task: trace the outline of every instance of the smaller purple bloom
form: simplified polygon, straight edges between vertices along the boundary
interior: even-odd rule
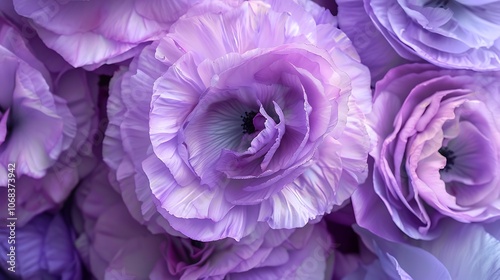
[[[404,242],[391,242],[355,225],[355,230],[360,236],[366,246],[374,255],[374,259],[365,258],[360,260],[358,269],[345,277],[346,280],[367,279],[423,279],[454,279],[458,280],[481,279],[499,279],[500,275],[500,224],[496,222],[491,224],[461,224],[448,221],[442,225],[443,230],[442,235],[435,239],[429,241],[408,239]]]
[[[366,252],[366,257],[358,259],[358,268],[341,279],[348,280],[369,280],[382,279],[407,280],[411,279],[420,280],[432,279],[449,280],[459,278],[452,278],[446,267],[431,253],[417,247],[406,244],[388,241],[361,228],[356,227],[356,230],[360,235],[366,247],[371,252]],[[373,255],[369,259],[368,255]]]
[[[147,42],[154,40],[167,31],[172,23],[176,21],[196,0],[167,1],[155,0],[113,0],[109,1],[89,0],[63,1],[40,1],[36,2],[21,0],[7,0],[12,2],[16,12],[20,15],[31,20],[31,24],[45,44],[57,52],[74,67],[86,66],[87,68],[94,69],[103,64],[111,64],[125,60],[137,54]]]
[[[68,227],[61,215],[40,214],[24,226],[14,228],[15,236],[13,244],[8,242],[10,236],[12,236],[10,228],[5,226],[0,227],[0,236],[1,240],[0,251],[0,265],[8,279],[38,279],[48,279],[77,280],[82,279],[80,260],[77,252],[74,246],[74,234]],[[9,264],[10,258],[7,254],[12,254],[10,246],[14,247],[15,260],[12,266]],[[8,268],[13,266],[15,267],[15,274]]]
[[[2,65],[0,72],[1,87],[0,92],[0,195],[3,201],[7,201],[7,187],[9,182],[16,187],[16,211],[19,225],[23,225],[36,215],[45,211],[57,209],[68,196],[82,175],[88,172],[93,160],[92,148],[93,144],[91,139],[96,127],[95,105],[97,94],[97,78],[79,69],[72,70],[59,74],[54,81],[51,74],[33,54],[17,30],[3,19],[0,19],[0,58]],[[7,176],[9,164],[15,178]],[[8,211],[0,211],[0,217],[5,218]]]
[[[324,279],[327,274],[326,265],[331,253],[331,241],[323,223],[308,225],[300,229],[284,230],[271,230],[268,225],[262,224],[251,234],[245,237],[238,242],[229,238],[217,241],[204,243],[184,238],[173,237],[166,239],[162,245],[163,259],[157,263],[151,275],[151,279],[157,280],[166,279],[201,279],[205,278],[214,279],[312,279]]]
[[[481,1],[471,0],[428,0],[424,1],[408,0],[357,0],[358,4],[363,2],[366,13],[396,51],[403,57],[410,60],[424,59],[436,65],[446,68],[469,69],[478,71],[493,70],[500,70],[500,20],[498,13],[500,6],[500,1],[496,0]]]
[[[500,74],[496,72],[477,73],[464,70],[443,70],[432,65],[410,64],[392,69],[375,87],[373,111],[368,118],[372,133],[377,142],[371,153],[373,157],[373,180],[370,180],[353,195],[352,199],[358,224],[383,237],[393,240],[402,240],[401,231],[415,239],[432,239],[439,235],[442,220],[452,219],[462,223],[485,222],[497,219],[500,215],[500,127],[499,119],[500,93]]]
[[[383,78],[387,71],[396,66],[409,61],[400,56],[391,46],[383,35],[377,28],[365,11],[363,1],[357,0],[337,0],[338,8],[338,16],[339,28],[349,37],[360,56],[361,62],[369,68],[371,75],[373,85],[378,81]],[[335,2],[332,0],[329,2]]]
[[[76,246],[85,266],[96,279],[130,279],[126,277],[134,279],[146,279],[160,255],[159,247],[164,236],[154,235],[132,218],[118,193],[110,185],[108,178],[109,170],[102,162],[80,183],[75,194],[75,205],[73,213],[73,224],[77,233]]]

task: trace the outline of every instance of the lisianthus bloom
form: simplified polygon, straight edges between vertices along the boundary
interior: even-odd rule
[[[167,234],[153,234],[132,218],[119,194],[113,190],[108,180],[108,169],[101,164],[79,185],[75,197],[77,208],[74,220],[76,229],[79,234],[76,244],[84,262],[93,275],[98,279],[202,279],[206,278],[221,279],[227,277],[233,279],[324,279],[327,260],[330,256],[331,242],[324,223],[311,224],[299,229],[271,230],[268,225],[262,223],[249,235],[237,242],[231,238],[205,243],[183,237],[172,236]]]
[[[38,59],[34,57],[17,31],[2,19],[0,19],[0,58],[2,67],[0,71],[1,86],[0,91],[0,197],[7,201],[8,184],[15,186],[16,212],[19,225],[23,225],[34,216],[47,210],[57,208],[67,197],[87,167],[87,162],[92,160],[90,139],[95,125],[94,108],[98,80],[93,81],[93,77],[80,70],[73,70],[61,74],[53,84],[50,74]],[[8,215],[8,211],[0,211],[0,217],[4,218]],[[8,172],[15,174],[9,177]],[[86,152],[84,147],[90,147]]]
[[[36,2],[21,0],[7,0],[12,2],[16,12],[20,15],[30,19],[31,25],[46,45],[57,52],[74,67],[86,66],[91,69],[95,68],[105,63],[109,64],[122,61],[135,55],[146,42],[156,39],[163,33],[167,31],[170,26],[196,0],[179,0],[173,1],[153,0],[122,0],[102,1],[98,0],[54,1],[40,1]]]
[[[142,51],[128,69],[117,73],[112,82],[108,110],[110,120],[104,151],[105,160],[116,171],[120,189],[129,204],[140,204],[143,222],[156,224],[163,220],[190,238],[207,241],[230,237],[238,240],[252,232],[259,223],[266,223],[273,229],[301,227],[343,203],[366,177],[366,159],[370,143],[365,127],[365,114],[371,110],[369,75],[346,36],[336,28],[332,14],[312,2],[271,1],[207,1],[190,9],[185,16],[174,24],[167,35]]]
[[[364,3],[366,14],[361,13],[350,15],[353,21],[361,20],[368,15],[392,46],[402,57],[412,60],[421,58],[442,67],[449,68],[471,69],[479,71],[500,69],[500,20],[497,14],[500,7],[500,1],[496,0],[483,1],[469,0],[450,1],[446,0],[408,1],[386,0],[357,0]],[[343,5],[339,3],[340,11]]]
[[[463,224],[446,222],[443,226],[443,232],[441,236],[433,240],[428,241],[420,240],[407,240],[403,243],[388,241],[366,230],[356,226],[356,231],[360,236],[367,248],[374,254],[375,258],[371,260],[367,258],[360,260],[358,269],[342,279],[348,280],[365,279],[448,279],[466,280],[471,279],[498,279],[500,275],[500,224],[497,222],[489,224]]]
[[[373,181],[368,181],[366,186],[360,187],[352,199],[358,222],[361,226],[389,239],[398,239],[401,231],[413,238],[431,239],[436,237],[441,229],[440,221],[449,218],[462,223],[483,222],[497,218],[500,214],[500,127],[499,119],[500,93],[499,73],[487,72],[483,74],[464,70],[444,70],[428,64],[410,64],[393,69],[376,86],[374,94],[374,106],[368,122],[378,143],[371,153],[374,159]]]
[[[1,262],[0,266],[4,271],[7,278],[2,278],[0,273],[0,279],[48,279],[77,280],[82,279],[81,270],[81,266],[77,251],[74,246],[74,234],[70,229],[63,218],[61,214],[53,215],[45,213],[34,218],[27,224],[22,227],[16,226],[14,230],[14,239],[8,239],[13,235],[10,228],[3,225],[0,229],[0,258]],[[12,260],[8,254],[12,254],[10,247],[15,247],[13,262],[9,263]],[[14,266],[15,273],[8,269]]]

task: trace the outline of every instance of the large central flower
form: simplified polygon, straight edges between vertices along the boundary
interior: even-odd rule
[[[228,237],[239,239],[249,234],[259,222],[266,222],[273,228],[294,228],[304,226],[308,221],[331,211],[335,205],[341,205],[365,177],[366,158],[369,144],[363,115],[370,110],[370,95],[368,74],[344,34],[335,28],[333,17],[314,4],[277,1],[207,2],[193,8],[172,27],[169,34],[145,49],[126,72],[119,73],[113,82],[109,108],[112,118],[106,146],[107,163],[116,169],[124,197],[134,194],[142,208],[139,219],[149,223],[151,229],[162,231],[156,226],[167,227],[158,222],[165,218],[173,228],[194,239],[213,240]],[[130,190],[126,183],[133,175],[137,190]],[[116,149],[121,144],[125,153],[120,156]],[[130,165],[136,166],[132,173]]]

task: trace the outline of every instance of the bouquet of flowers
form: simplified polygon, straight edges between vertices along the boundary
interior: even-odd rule
[[[500,0],[105,0],[1,0],[0,9],[0,217],[0,279],[124,280],[129,279],[312,279],[464,279],[500,279]]]

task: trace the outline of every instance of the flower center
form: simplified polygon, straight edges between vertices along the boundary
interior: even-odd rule
[[[445,170],[443,171],[448,172],[454,164],[455,163],[456,155],[454,155],[454,152],[446,147],[443,147],[438,150],[438,151],[440,154],[446,158],[446,164],[444,168],[441,170]]]
[[[242,114],[241,118],[243,123],[241,125],[243,129],[243,133],[251,134],[255,132],[256,130],[254,125],[253,122],[254,117],[258,114],[257,113],[253,111],[249,111],[251,112],[245,112],[245,113],[244,117]]]

